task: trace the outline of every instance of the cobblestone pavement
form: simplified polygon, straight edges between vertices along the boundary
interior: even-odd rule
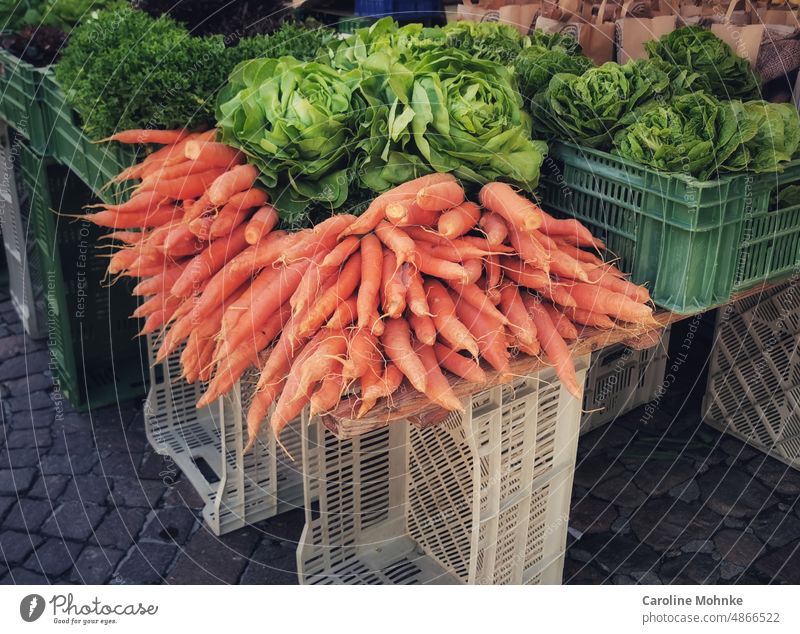
[[[163,459],[152,451],[145,438],[141,403],[130,402],[84,414],[68,410],[57,421],[53,408],[46,345],[25,337],[7,295],[0,295],[0,398],[2,402],[0,434],[0,584],[97,583],[296,583],[295,550],[304,517],[300,509],[217,538],[203,526],[200,501],[189,482],[180,476],[170,485],[162,480]],[[697,407],[691,415],[678,415],[676,424],[668,414],[642,429],[637,411],[584,437],[580,444],[565,582],[600,583],[800,582],[800,508],[795,501],[800,493],[800,475],[697,422]]]

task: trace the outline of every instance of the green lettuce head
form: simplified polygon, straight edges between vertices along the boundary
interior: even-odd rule
[[[531,107],[537,128],[550,131],[559,138],[580,143],[590,147],[604,149],[610,146],[615,132],[627,122],[637,108],[668,88],[669,76],[655,68],[649,68],[646,73],[636,62],[622,66],[611,61],[598,67],[590,68],[581,75],[566,73],[556,74],[550,81],[546,90],[535,95]]]
[[[657,40],[644,43],[650,58],[659,58],[668,63],[705,76],[714,95],[724,99],[751,99],[759,96],[759,80],[746,59],[737,55],[728,44],[721,40],[710,30],[697,26],[688,26],[677,29]]]
[[[218,100],[217,118],[223,141],[241,149],[260,170],[263,183],[277,198],[277,208],[289,215],[301,211],[312,202],[332,208],[340,207],[347,199],[349,180],[349,156],[353,150],[357,119],[364,109],[355,93],[360,77],[358,71],[342,74],[328,66],[314,62],[300,62],[291,56],[278,59],[257,59],[244,62],[236,67]]]
[[[538,183],[540,167],[547,149],[545,142],[531,140],[531,118],[522,110],[522,101],[509,70],[501,64],[474,58],[454,49],[446,51],[434,51],[423,56],[413,68],[414,79],[411,103],[414,111],[411,129],[418,152],[436,172],[452,171],[461,178],[480,183],[502,179],[532,191]]]

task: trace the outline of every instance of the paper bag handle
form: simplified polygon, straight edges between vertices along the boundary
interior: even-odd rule
[[[605,12],[607,4],[607,0],[602,0],[599,6],[598,12],[596,17],[595,24],[599,26],[603,24],[605,15]]]

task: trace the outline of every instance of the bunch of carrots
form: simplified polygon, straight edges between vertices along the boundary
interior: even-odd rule
[[[578,327],[613,328],[618,321],[637,324],[654,323],[648,290],[627,281],[622,273],[596,254],[603,246],[579,221],[555,219],[504,183],[489,183],[480,190],[479,203],[466,200],[463,188],[453,175],[436,173],[412,180],[376,197],[361,216],[335,215],[310,229],[290,233],[277,229],[279,219],[265,192],[257,187],[258,173],[236,149],[214,141],[214,132],[150,131],[121,132],[110,140],[165,145],[119,175],[114,181],[139,180],[128,201],[88,215],[89,220],[116,230],[109,236],[122,245],[110,258],[109,273],[141,278],[133,293],[146,298],[133,315],[145,319],[142,333],[162,332],[157,358],[161,361],[184,344],[180,359],[185,380],[206,382],[207,388],[197,407],[207,406],[226,392],[253,365],[261,372],[247,418],[251,446],[272,407],[270,426],[276,435],[309,404],[312,415],[332,411],[346,392],[357,393],[355,417],[363,417],[383,398],[389,398],[404,382],[447,411],[463,409],[451,386],[452,376],[481,385],[487,378],[482,360],[505,380],[510,379],[509,361],[513,352],[546,356],[570,393],[582,396],[566,341],[578,338]]]

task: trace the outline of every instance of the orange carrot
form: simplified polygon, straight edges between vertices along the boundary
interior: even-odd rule
[[[157,208],[166,202],[166,197],[158,192],[148,192],[135,195],[125,202],[118,204],[107,205],[105,204],[87,205],[86,208],[94,208],[101,207],[106,211],[116,212],[120,214],[133,213],[140,213],[150,211]]]
[[[319,291],[323,283],[327,281],[332,274],[332,272],[323,277],[321,270],[323,262],[330,252],[324,247],[312,256],[308,266],[294,293],[289,300],[291,305],[293,314],[297,314],[305,310],[308,305],[313,302]]]
[[[357,297],[355,292],[350,298],[340,304],[334,312],[330,319],[326,322],[325,327],[329,329],[344,329],[353,324],[357,318]]]
[[[372,349],[366,367],[366,371],[360,376],[360,384],[361,390],[360,399],[361,405],[359,411],[355,417],[358,418],[364,415],[368,410],[372,408],[384,392],[385,386],[382,379],[383,365],[383,357],[377,349]]]
[[[432,345],[436,342],[437,334],[435,325],[431,317],[427,315],[420,315],[410,312],[407,317],[410,325],[417,339],[427,345]]]
[[[421,209],[435,211],[441,211],[448,210],[460,204],[464,201],[464,190],[458,182],[451,181],[428,185],[420,189],[416,195],[416,203]]]
[[[481,355],[493,368],[499,372],[501,382],[510,380],[511,376],[509,365],[509,358],[508,343],[503,327],[498,325],[495,321],[464,300],[459,300],[456,304],[456,313],[458,317],[466,326],[477,342]],[[453,299],[457,301],[457,296],[453,295]]]
[[[386,217],[389,222],[398,226],[432,226],[438,219],[441,212],[421,209],[417,204],[412,201],[399,201],[387,205],[385,212]]]
[[[480,192],[480,199],[483,206],[493,212],[497,213],[509,223],[509,230],[515,227],[523,231],[532,231],[539,228],[543,221],[543,213],[539,207],[514,191],[512,187],[507,184],[499,182],[494,182],[483,186]]]
[[[160,179],[153,183],[153,193],[158,194],[164,197],[180,200],[187,198],[195,198],[202,195],[224,172],[219,169],[214,169],[173,179]]]
[[[541,221],[541,228],[542,232],[550,236],[568,237],[576,241],[583,246],[597,246],[597,241],[586,227],[576,219],[556,219],[545,212],[539,210]]]
[[[378,312],[378,298],[381,291],[384,264],[382,244],[374,234],[368,234],[363,237],[360,244],[362,259],[361,283],[358,292],[357,307],[359,328],[369,328],[375,333],[375,323],[380,323],[382,328]]]
[[[123,230],[113,232],[100,237],[100,239],[106,240],[117,241],[130,245],[139,243],[141,241],[147,236],[143,232]]]
[[[406,306],[406,298],[407,290],[403,280],[403,276],[402,269],[398,267],[394,253],[388,249],[384,255],[382,271],[381,288],[381,301],[383,314],[391,318],[397,318],[402,314]]]
[[[582,399],[582,388],[578,382],[575,369],[570,352],[565,342],[558,332],[541,303],[531,296],[530,300],[525,303],[537,329],[538,337],[550,363],[554,366],[557,374],[566,389],[578,399]]]
[[[298,331],[298,336],[303,336],[317,331],[320,326],[327,321],[341,303],[349,298],[357,287],[360,280],[361,270],[361,252],[355,252],[344,266],[333,284],[326,290],[321,293],[314,305],[309,307],[308,311],[299,322]]]
[[[236,149],[221,143],[210,141],[203,142],[196,140],[189,140],[184,147],[184,154],[187,159],[219,167],[229,168],[244,161],[244,155]]]
[[[534,268],[515,257],[502,256],[500,259],[500,266],[506,275],[519,285],[537,290],[544,289],[550,286],[551,281],[547,273],[539,269]]]
[[[469,330],[456,316],[456,306],[447,291],[438,281],[428,279],[424,285],[433,319],[437,332],[456,350],[466,350],[476,359],[479,354],[479,347]]]
[[[464,269],[466,270],[468,275],[467,280],[467,284],[473,284],[479,280],[483,272],[483,266],[481,260],[477,259],[469,259],[463,262]]]
[[[575,301],[577,307],[594,312],[601,312],[621,320],[635,323],[652,321],[652,310],[649,306],[635,302],[624,295],[610,291],[599,286],[588,284],[575,283],[564,288]]]
[[[438,230],[441,235],[450,239],[459,237],[465,234],[474,228],[481,216],[481,210],[479,206],[471,202],[465,202],[444,212],[439,219],[438,224]]]
[[[324,268],[333,271],[337,270],[342,264],[346,260],[360,247],[360,239],[356,236],[350,236],[338,243],[328,254],[324,259],[320,265]]]
[[[574,307],[561,307],[565,314],[574,322],[584,325],[606,329],[610,329],[615,327],[615,323],[605,313],[598,313]]]
[[[237,346],[228,346],[226,342],[222,348],[220,365],[206,392],[199,402],[197,407],[203,407],[231,389],[236,381],[240,378],[249,367],[257,362],[259,353],[280,333],[290,317],[290,312],[288,304],[284,304],[279,310],[275,312],[254,337],[245,344]]]
[[[417,242],[417,249],[420,255],[417,263],[419,271],[427,275],[443,279],[459,281],[466,284],[471,277],[464,267],[457,263],[435,257],[427,247],[423,247],[421,243]]]
[[[379,398],[389,397],[400,387],[404,376],[395,364],[388,362],[384,371],[377,381],[370,381],[365,384],[364,380],[368,375],[362,376],[362,385],[361,406],[355,418],[361,418],[373,407]],[[382,364],[381,358],[377,360]]]
[[[486,374],[477,362],[464,356],[440,343],[434,344],[434,352],[439,363],[443,368],[464,379],[470,382],[481,384],[487,381]]]
[[[239,225],[230,236],[217,239],[191,261],[185,268],[182,275],[173,285],[171,291],[173,295],[180,297],[187,297],[203,281],[210,278],[222,268],[226,262],[244,250],[247,245],[244,235],[245,230],[244,226]]]
[[[403,283],[407,290],[406,295],[406,303],[412,313],[418,315],[429,315],[430,313],[424,288],[422,278],[418,271],[410,267],[403,267],[402,274]]]
[[[377,341],[374,335],[371,334],[367,328],[360,328],[355,330],[347,346],[347,360],[343,363],[342,374],[345,379],[354,379],[360,377],[367,371],[369,363],[377,346]]]
[[[248,222],[245,236],[248,243],[252,245],[256,244],[274,229],[279,220],[276,210],[271,205],[265,205],[258,210],[250,219]]]
[[[169,289],[181,275],[185,265],[175,265],[166,269],[161,273],[155,276],[142,281],[133,289],[132,294],[136,296],[146,296],[164,292]]]
[[[452,288],[459,298],[471,304],[480,311],[485,313],[490,317],[502,325],[508,325],[509,322],[505,314],[498,310],[488,296],[475,284],[461,284],[457,282],[447,281],[448,285]]]
[[[340,399],[345,387],[344,378],[341,372],[334,371],[326,376],[318,388],[312,395],[310,401],[310,415],[313,416],[332,410],[336,406]]]
[[[265,270],[252,282],[249,306],[245,313],[228,332],[223,332],[226,342],[233,348],[245,341],[250,336],[261,329],[270,318],[291,296],[310,263],[301,261],[277,270],[275,276],[270,268]]]
[[[394,202],[412,200],[420,189],[426,186],[441,182],[456,181],[450,173],[432,173],[407,182],[384,193],[375,198],[364,213],[359,216],[350,226],[342,230],[341,237],[354,234],[363,234],[371,232],[385,217],[385,211],[388,205]]]
[[[414,263],[416,260],[416,249],[414,241],[401,229],[384,220],[379,222],[375,230],[375,234],[387,248],[394,252],[397,259],[397,267],[406,262]]]
[[[426,373],[425,379],[426,383],[425,395],[434,403],[450,411],[463,411],[463,405],[453,391],[447,379],[442,373],[433,348],[417,342],[413,347],[422,364]]]
[[[492,245],[499,245],[506,241],[508,233],[508,228],[503,218],[497,214],[489,212],[482,215],[479,221],[479,225],[486,236],[488,241]]]
[[[507,284],[500,290],[501,300],[501,307],[510,322],[509,329],[511,333],[520,344],[520,348],[529,354],[536,355],[539,350],[539,344],[536,337],[536,329],[523,302],[517,286],[513,284]]]
[[[166,166],[162,165],[159,169],[149,174],[143,179],[138,191],[142,191],[144,186],[149,185],[151,186],[156,182],[160,180],[169,180],[201,173],[214,169],[215,165],[194,161],[186,161],[173,165]]]
[[[643,286],[639,286],[618,277],[606,270],[596,268],[586,271],[587,281],[594,283],[610,291],[624,295],[628,298],[638,303],[644,304],[651,300],[648,290]]]
[[[391,319],[386,322],[384,333],[381,338],[385,353],[409,381],[414,388],[421,393],[425,393],[427,382],[427,372],[421,360],[412,348],[409,324],[403,317]]]
[[[212,204],[219,205],[226,203],[235,194],[246,190],[252,187],[259,175],[258,171],[254,166],[247,164],[235,166],[220,176],[212,183],[208,189],[208,193],[209,199]]]
[[[578,338],[578,332],[574,325],[567,316],[552,304],[545,303],[541,303],[542,308],[546,311],[548,316],[561,337],[566,340],[574,340]]]
[[[512,226],[509,230],[509,238],[516,251],[524,262],[544,271],[545,273],[549,273],[550,258],[548,253],[538,240],[531,233],[518,230],[517,228]]]
[[[148,212],[120,213],[110,210],[80,216],[98,226],[117,229],[128,229],[160,226],[169,222],[176,218],[178,212],[176,207],[168,205],[160,207]]]
[[[125,144],[152,144],[169,145],[179,142],[187,136],[187,130],[130,129],[132,130],[120,131],[97,142],[103,142],[114,141]]]
[[[257,438],[270,407],[278,396],[284,389],[286,381],[283,379],[277,383],[272,384],[263,389],[256,392],[252,400],[247,416],[248,442],[244,449],[244,453],[249,452],[255,444]]]
[[[309,393],[314,385],[325,378],[329,374],[334,372],[342,363],[342,358],[348,346],[348,339],[343,331],[329,331],[313,353],[313,363],[309,358],[299,369],[297,393],[294,398],[302,398],[303,394]]]

